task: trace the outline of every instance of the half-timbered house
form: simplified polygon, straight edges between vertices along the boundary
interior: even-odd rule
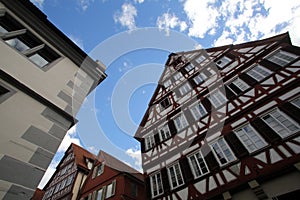
[[[141,144],[143,169],[145,174],[148,199],[295,199],[300,193],[300,83],[299,75],[300,63],[300,48],[292,45],[288,33],[284,33],[273,37],[257,41],[240,44],[170,54],[156,89],[135,137]]]

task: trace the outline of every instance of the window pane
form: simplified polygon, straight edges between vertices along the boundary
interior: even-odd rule
[[[168,168],[168,172],[170,179],[171,183],[171,187],[174,188],[175,188],[183,184],[184,183],[179,164],[178,163]]]
[[[186,120],[183,114],[180,115],[174,119],[175,125],[178,131],[182,130],[184,128],[188,125]]]
[[[224,139],[225,138],[220,138],[220,139],[211,145],[221,165],[225,164],[234,160],[235,159],[232,153]]]
[[[230,61],[231,63],[231,59],[225,56],[216,61],[216,65],[221,68],[224,68]]]
[[[247,72],[248,76],[249,74],[250,76],[258,81],[260,81],[271,74],[272,72],[263,67],[259,65],[256,65],[256,66],[252,68],[252,69]]]
[[[36,53],[29,57],[29,59],[37,65],[42,68],[43,67],[49,63],[49,62],[40,55]]]
[[[277,64],[281,66],[285,66],[286,65],[297,58],[297,57],[299,57],[294,54],[280,50],[280,51],[268,58],[268,60]]]
[[[97,200],[102,200],[103,191],[102,187],[99,191],[98,189],[97,196]]]

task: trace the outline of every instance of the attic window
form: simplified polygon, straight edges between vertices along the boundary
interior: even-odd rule
[[[220,68],[223,69],[227,64],[231,62],[231,59],[225,56],[216,61],[216,65]]]
[[[168,108],[171,104],[171,102],[169,98],[167,97],[163,99],[160,103],[161,107],[164,109]]]

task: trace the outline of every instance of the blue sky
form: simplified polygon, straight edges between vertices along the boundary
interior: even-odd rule
[[[36,5],[47,15],[49,20],[94,59],[98,59],[106,65],[108,76],[86,100],[77,116],[79,123],[69,131],[59,149],[40,186],[42,187],[53,171],[64,151],[71,142],[77,143],[96,154],[101,149],[115,156],[137,169],[141,169],[141,164],[139,143],[132,138],[137,127],[147,107],[169,53],[230,44],[235,44],[265,38],[289,31],[292,41],[296,45],[300,45],[300,19],[300,2],[296,0],[279,1],[265,0],[258,1],[250,0],[152,0],[127,0],[123,1],[113,0],[30,0]]]

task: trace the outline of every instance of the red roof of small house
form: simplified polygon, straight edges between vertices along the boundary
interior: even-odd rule
[[[38,188],[37,187],[32,198],[30,199],[33,200],[42,200],[42,199],[44,195],[45,191]]]

